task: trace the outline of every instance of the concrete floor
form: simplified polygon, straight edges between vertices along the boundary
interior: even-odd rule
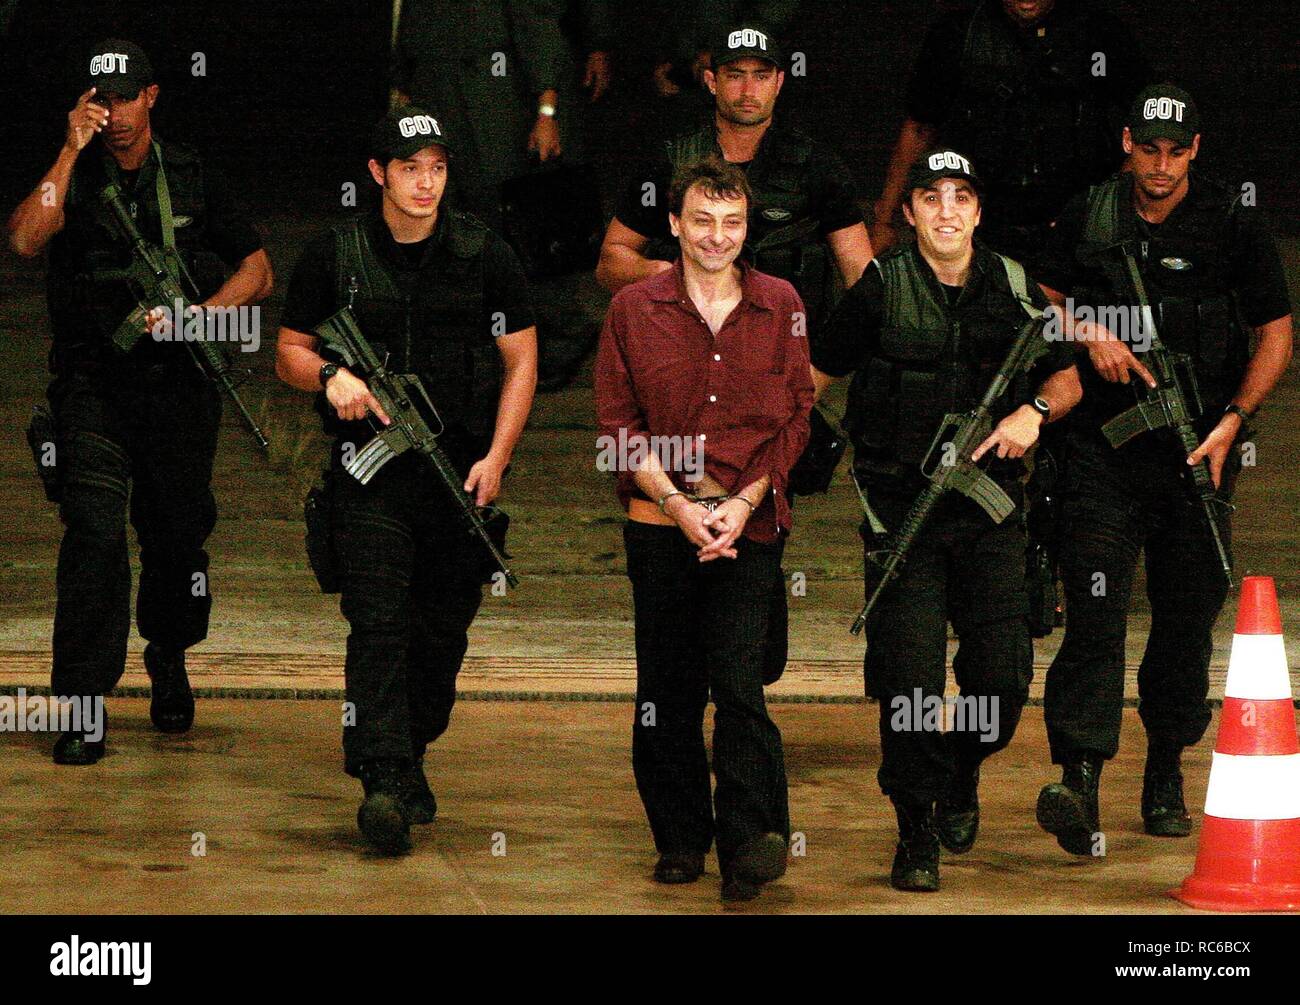
[[[394,860],[371,854],[354,826],[360,785],[342,774],[338,746],[338,704],[324,701],[201,701],[193,733],[176,739],[153,732],[143,699],[112,699],[108,757],[92,768],[57,767],[49,759],[50,735],[16,733],[6,738],[0,799],[0,848],[5,849],[0,911],[8,913],[644,913],[1185,913],[1167,893],[1192,869],[1197,839],[1165,840],[1143,836],[1138,808],[1142,751],[1141,726],[1127,711],[1123,747],[1104,777],[1102,808],[1108,855],[1085,861],[1066,855],[1033,821],[1038,786],[1056,777],[1047,763],[1041,713],[1031,708],[1010,748],[987,763],[982,783],[984,821],[977,846],[964,856],[944,856],[940,893],[900,894],[887,885],[894,838],[893,813],[874,782],[880,755],[873,708],[860,705],[780,705],[773,712],[784,733],[793,831],[804,834],[805,855],[792,858],[788,874],[748,905],[722,907],[715,860],[701,882],[679,888],[652,883],[653,847],[631,776],[629,705],[609,702],[462,702],[428,762],[441,809],[436,823],[415,829],[414,853]],[[1208,742],[1187,757],[1187,795],[1199,820],[1210,756]],[[192,854],[201,833],[206,854]]]

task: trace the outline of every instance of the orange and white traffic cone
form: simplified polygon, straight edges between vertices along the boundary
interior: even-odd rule
[[[1216,747],[1213,756],[1197,858],[1193,872],[1172,895],[1193,908],[1223,911],[1300,911],[1300,748],[1274,581],[1271,577],[1248,577],[1243,580]]]

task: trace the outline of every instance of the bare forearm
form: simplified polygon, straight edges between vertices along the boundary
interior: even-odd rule
[[[1037,393],[1046,401],[1050,410],[1050,421],[1056,421],[1064,416],[1077,405],[1082,398],[1082,389],[1076,366],[1073,366],[1055,373],[1043,382]]]
[[[54,164],[30,194],[15,208],[8,222],[11,247],[22,257],[34,257],[62,227],[64,222],[64,204],[78,153],[65,146],[61,150]]]
[[[610,292],[614,293],[626,286],[657,274],[672,267],[671,263],[660,260],[650,259],[633,249],[624,245],[606,245],[602,250],[596,273],[597,280]]]
[[[1288,367],[1292,354],[1292,317],[1288,315],[1256,329],[1260,339],[1258,347],[1249,364],[1241,385],[1232,401],[1249,412],[1254,412],[1276,385]]]
[[[286,344],[282,337],[277,349],[276,373],[284,382],[299,390],[312,392],[321,390],[319,377],[321,368],[325,361],[314,348],[298,344]]]
[[[934,142],[938,132],[934,127],[906,118],[903,123],[893,151],[880,197],[876,205],[877,218],[890,219],[902,202],[907,173],[918,156]]]
[[[530,366],[519,364],[507,366],[499,400],[498,411],[490,453],[506,462],[510,459],[525,427],[533,400],[536,386],[536,364]]]
[[[675,486],[660,464],[658,456],[652,451],[648,451],[640,468],[634,473],[633,480],[637,487],[649,498],[653,500],[658,500],[674,490]]]
[[[209,306],[237,307],[257,302],[269,295],[273,286],[273,276],[269,258],[263,249],[243,259],[238,268],[215,293],[203,302]]]

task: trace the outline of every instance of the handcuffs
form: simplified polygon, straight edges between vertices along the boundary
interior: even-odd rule
[[[701,505],[711,513],[717,510],[722,504],[733,499],[738,499],[748,505],[752,514],[756,508],[754,504],[740,494],[732,495],[698,496],[675,488],[657,500],[657,504],[660,510],[666,514],[664,507],[667,500],[678,495],[686,497],[689,501]]]

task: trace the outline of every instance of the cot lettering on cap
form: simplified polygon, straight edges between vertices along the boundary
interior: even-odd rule
[[[966,174],[972,174],[971,167],[967,159],[953,151],[945,151],[932,154],[927,161],[931,170],[941,170],[946,168],[960,171]]]
[[[89,71],[92,76],[96,75],[118,73],[125,73],[127,69],[128,54],[118,53],[104,53],[91,58]]]
[[[728,47],[731,49],[756,47],[767,52],[767,40],[765,34],[754,29],[748,28],[734,31],[728,36]]]
[[[1145,120],[1159,119],[1164,120],[1173,119],[1179,123],[1183,122],[1183,113],[1187,103],[1167,97],[1157,98],[1153,97],[1146,100],[1143,107],[1143,116]]]
[[[426,115],[417,115],[402,118],[398,123],[399,130],[404,138],[410,138],[416,135],[434,135],[441,136],[441,131],[435,119]]]

